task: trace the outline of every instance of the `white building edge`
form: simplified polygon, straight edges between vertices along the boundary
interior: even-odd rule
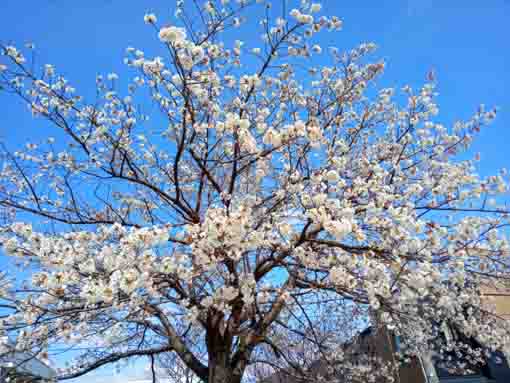
[[[51,368],[31,354],[14,350],[12,347],[4,345],[2,352],[0,354],[0,383],[9,382],[8,378],[16,377],[21,383],[25,377],[27,382],[32,382],[36,381],[45,382],[50,382],[54,380],[56,376],[56,372]]]

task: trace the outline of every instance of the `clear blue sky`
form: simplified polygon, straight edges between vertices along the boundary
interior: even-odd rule
[[[480,103],[501,108],[494,124],[483,133],[473,149],[482,153],[481,174],[495,173],[501,167],[510,168],[507,145],[510,140],[510,70],[510,0],[322,0],[325,13],[339,15],[344,21],[344,32],[335,35],[335,45],[348,49],[360,42],[374,41],[379,47],[375,57],[382,58],[388,63],[386,73],[379,82],[382,87],[409,85],[417,87],[424,81],[426,72],[434,67],[439,83],[440,120],[446,123],[469,117]],[[81,94],[93,96],[96,73],[115,72],[128,75],[122,60],[126,46],[140,47],[149,53],[158,54],[159,45],[152,30],[142,23],[145,11],[152,11],[164,22],[172,22],[174,1],[170,0],[86,0],[0,0],[0,41],[17,45],[30,41],[36,44],[39,64],[51,63],[72,82]],[[13,99],[0,94],[0,138],[8,143],[11,148],[21,145],[25,139],[54,134],[53,129],[41,120],[35,120]],[[238,38],[250,39],[250,35],[245,31]]]
[[[510,85],[510,56],[510,0],[322,0],[325,12],[338,15],[344,19],[344,32],[335,35],[335,44],[347,49],[362,41],[372,41],[380,45],[376,57],[384,58],[388,63],[386,73],[380,81],[381,86],[421,85],[428,69],[435,68],[439,82],[441,117],[447,122],[459,118],[466,118],[480,103],[501,108],[495,123],[482,136],[474,148],[482,153],[483,159],[481,173],[488,174],[493,169],[508,165],[505,142],[510,141],[510,95],[507,90]],[[58,0],[2,0],[0,7],[0,41],[21,44],[30,40],[36,44],[39,63],[54,63],[59,71],[63,72],[82,94],[93,94],[95,74],[115,71],[121,74],[125,73],[122,57],[127,46],[143,47],[147,52],[157,53],[159,48],[153,32],[142,22],[143,14],[149,10],[155,12],[161,21],[172,22],[174,0],[94,0],[80,1]],[[9,142],[23,142],[25,138],[47,134],[52,128],[40,121],[35,121],[20,108],[20,104],[0,94],[0,137]]]

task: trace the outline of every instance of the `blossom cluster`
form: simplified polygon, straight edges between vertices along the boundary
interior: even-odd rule
[[[104,334],[103,353],[84,355],[88,365],[134,347],[171,346],[188,365],[195,344],[213,339],[236,340],[239,361],[249,361],[253,350],[268,344],[292,351],[289,343],[327,354],[327,350],[298,327],[310,322],[319,328],[327,316],[349,301],[352,324],[366,320],[367,312],[404,339],[408,356],[430,351],[442,323],[453,325],[479,340],[488,349],[504,348],[510,341],[510,329],[484,306],[483,287],[505,288],[510,247],[505,229],[510,219],[503,200],[508,190],[507,170],[485,178],[477,174],[478,155],[471,155],[470,146],[478,132],[495,118],[496,112],[481,106],[470,119],[449,125],[440,123],[436,84],[432,81],[415,90],[409,86],[374,90],[374,82],[386,67],[383,61],[368,62],[376,44],[366,42],[346,52],[320,44],[319,31],[342,29],[339,17],[323,15],[321,4],[304,1],[284,15],[260,19],[261,46],[222,36],[242,26],[249,2],[207,1],[198,7],[204,30],[194,31],[187,22],[187,6],[179,2],[174,23],[160,26],[156,14],[146,13],[143,21],[153,28],[166,54],[158,56],[128,46],[124,62],[134,73],[125,92],[119,88],[120,76],[114,72],[96,79],[98,101],[88,104],[52,64],[44,65],[40,75],[32,72],[21,49],[1,45],[0,86],[21,97],[36,117],[43,118],[57,128],[57,135],[14,152],[1,151],[0,207],[5,221],[0,228],[2,249],[30,271],[30,279],[0,285],[0,300],[15,309],[1,321],[0,333],[18,334],[17,347],[28,350],[63,343],[73,346],[98,342],[97,334]],[[353,374],[366,375],[372,359],[362,367],[342,365]],[[79,360],[66,373],[80,372],[87,367]]]

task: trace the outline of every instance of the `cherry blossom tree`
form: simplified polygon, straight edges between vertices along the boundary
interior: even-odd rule
[[[158,21],[154,13],[143,18],[164,49],[164,55],[155,57],[137,48],[127,48],[125,63],[134,73],[125,91],[119,88],[119,75],[97,76],[97,99],[88,101],[50,64],[39,66],[29,59],[31,48],[0,44],[0,89],[27,104],[35,119],[55,128],[45,142],[30,143],[16,150],[5,143],[1,146],[0,204],[2,217],[1,240],[4,253],[14,258],[23,271],[9,274],[0,288],[1,335],[8,336],[18,349],[50,359],[53,346],[66,347],[74,359],[58,369],[60,379],[76,378],[105,365],[136,357],[151,359],[170,354],[206,383],[240,383],[255,366],[269,365],[271,372],[281,366],[302,370],[294,361],[320,358],[342,368],[341,342],[346,340],[345,317],[354,326],[371,317],[401,336],[404,351],[412,357],[433,348],[445,323],[479,342],[481,349],[446,341],[443,346],[480,360],[484,351],[507,348],[510,328],[483,301],[483,286],[501,287],[508,277],[506,229],[510,218],[502,195],[508,191],[506,171],[484,178],[475,173],[479,158],[468,149],[477,133],[495,117],[495,111],[480,107],[469,120],[446,126],[439,122],[434,78],[420,88],[378,89],[374,81],[384,70],[385,62],[369,62],[376,45],[367,42],[351,50],[320,46],[320,34],[341,30],[342,21],[336,16],[322,14],[321,5],[304,0],[291,6],[285,2],[218,0],[188,3],[178,0],[174,20]],[[236,39],[240,27],[261,35],[260,46],[251,46]]]

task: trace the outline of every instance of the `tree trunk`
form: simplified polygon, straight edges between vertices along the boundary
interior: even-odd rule
[[[206,333],[206,340],[208,355],[208,383],[241,383],[242,377],[246,366],[245,362],[240,364],[238,360],[232,360],[232,344],[233,338],[227,330],[219,331],[223,318],[222,314],[208,317],[208,330]]]
[[[234,369],[230,366],[228,354],[226,353],[215,353],[215,355],[210,355],[209,366],[209,376],[208,383],[241,383],[242,374],[240,375],[235,373]]]

